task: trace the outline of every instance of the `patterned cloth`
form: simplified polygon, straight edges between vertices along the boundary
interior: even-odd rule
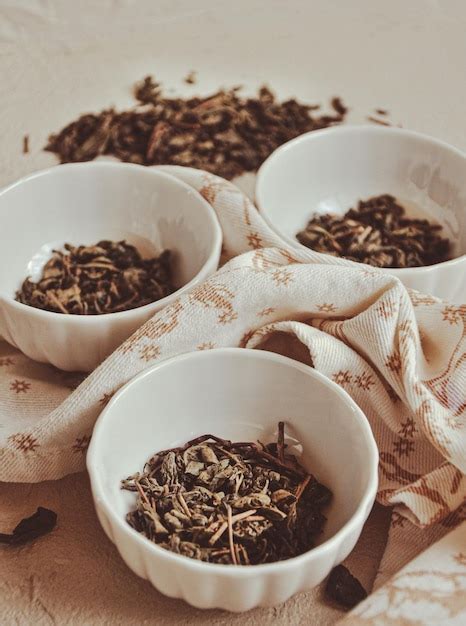
[[[397,519],[406,519],[420,527],[428,527],[457,515],[458,521],[465,517],[463,505],[466,493],[466,305],[454,306],[427,295],[407,291],[399,280],[372,268],[318,253],[291,248],[269,229],[251,202],[235,186],[215,176],[187,168],[162,167],[198,190],[214,206],[224,233],[223,261],[230,259],[214,276],[154,316],[88,377],[60,372],[50,366],[34,363],[3,342],[0,347],[0,481],[34,482],[57,478],[84,469],[85,454],[95,420],[112,395],[132,377],[158,360],[188,351],[230,346],[257,348],[272,336],[282,335],[290,343],[301,342],[315,368],[343,387],[361,407],[370,421],[380,452],[380,482],[378,499],[383,504],[396,506],[392,530],[397,528]]]
[[[386,626],[387,624],[409,626],[464,626],[466,622],[466,522],[465,522],[398,572],[391,580],[354,609],[349,616],[338,622],[342,626]]]

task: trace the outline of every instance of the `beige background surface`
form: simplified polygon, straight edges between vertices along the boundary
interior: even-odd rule
[[[221,611],[203,611],[192,608],[184,602],[170,599],[160,594],[147,582],[134,575],[121,560],[116,550],[104,534],[95,516],[86,475],[78,474],[59,481],[37,485],[1,485],[0,490],[0,501],[2,505],[0,516],[1,529],[10,529],[17,520],[33,511],[41,504],[58,512],[58,526],[53,533],[29,545],[13,549],[2,547],[0,559],[0,621],[3,626],[33,624],[39,626],[64,625],[159,624],[210,624],[214,625],[239,624],[331,624],[344,614],[340,610],[328,606],[321,600],[322,590],[318,589],[297,596],[279,607],[253,610],[243,615],[236,615]],[[379,507],[374,513],[359,544],[349,560],[350,567],[368,587],[375,574],[375,567],[382,554],[387,520],[386,511]]]
[[[221,85],[244,84],[249,92],[266,81],[284,97],[295,95],[311,102],[326,102],[332,95],[340,95],[352,109],[350,121],[361,122],[378,107],[388,108],[392,122],[439,137],[466,150],[466,134],[464,121],[466,45],[466,4],[461,0],[374,0],[325,0],[282,2],[274,0],[231,1],[193,0],[103,0],[97,3],[86,0],[0,0],[0,128],[1,132],[0,185],[4,185],[29,172],[54,164],[54,156],[41,151],[48,135],[79,114],[111,105],[124,106],[131,103],[131,84],[146,73],[154,73],[166,86],[180,93],[204,93]],[[2,547],[0,561],[0,620],[2,624],[166,624],[177,623],[332,624],[342,614],[320,603],[321,589],[302,595],[275,609],[258,609],[243,616],[197,611],[182,603],[164,598],[127,569],[99,527],[92,508],[86,476],[76,475],[52,484],[0,486],[0,530],[7,531],[38,505],[49,506],[60,514],[57,531],[32,545],[13,550]],[[383,550],[387,520],[386,511],[375,511],[352,558],[352,568],[367,586],[372,581]],[[198,71],[198,84],[188,88],[181,80],[191,68]],[[22,135],[30,134],[31,154],[22,155]]]

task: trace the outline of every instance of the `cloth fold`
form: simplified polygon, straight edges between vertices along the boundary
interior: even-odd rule
[[[392,578],[360,604],[346,617],[338,622],[342,626],[383,626],[389,624],[424,626],[436,626],[440,625],[459,626],[466,623],[466,521],[459,526],[404,567]]]
[[[343,387],[363,409],[371,424],[380,452],[379,502],[396,506],[396,513],[425,528],[449,516],[466,499],[466,305],[456,306],[406,289],[399,280],[386,273],[339,258],[290,247],[268,227],[252,203],[234,185],[215,176],[191,169],[163,166],[163,170],[186,181],[214,206],[224,233],[223,259],[229,261],[212,277],[154,316],[72,391],[82,376],[59,372],[49,366],[34,363],[3,342],[0,346],[0,481],[35,482],[56,478],[84,469],[85,453],[96,418],[111,396],[133,376],[157,361],[188,351],[228,346],[257,348],[276,333],[300,341],[308,352],[315,368]]]

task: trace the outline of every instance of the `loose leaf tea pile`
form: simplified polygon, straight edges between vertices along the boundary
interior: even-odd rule
[[[58,313],[84,315],[110,313],[128,310],[154,302],[168,295],[174,291],[171,274],[170,259],[170,251],[165,251],[159,256],[147,259],[143,259],[135,247],[125,242],[100,241],[96,245],[86,246],[74,246],[65,243],[66,252],[56,251],[44,267],[42,277],[37,283],[28,278],[23,283],[16,295],[16,301],[38,308]]]
[[[321,510],[330,502],[332,495],[329,489],[321,484],[302,467],[294,456],[286,453],[284,438],[284,424],[280,421],[278,442],[266,445],[252,442],[235,443],[210,435],[205,435],[188,442],[185,446],[157,453],[146,465],[142,474],[138,473],[121,482],[122,487],[138,493],[136,508],[127,515],[127,523],[152,541],[173,552],[206,562],[241,565],[252,565],[283,560],[299,555],[312,548],[326,520]]]
[[[245,98],[238,94],[239,88],[219,91],[207,97],[171,98],[165,96],[159,84],[149,76],[135,86],[135,97],[139,104],[129,110],[120,112],[110,109],[94,114],[83,115],[49,138],[49,142],[45,149],[56,154],[62,163],[91,160],[100,155],[111,155],[128,162],[147,165],[168,164],[187,166],[203,169],[229,179],[249,171],[254,171],[278,146],[303,133],[337,124],[343,121],[347,110],[338,97],[332,100],[333,114],[315,114],[319,107],[301,103],[293,98],[280,103],[268,88],[262,86],[256,98]]]
[[[440,236],[441,226],[424,219],[414,219],[406,217],[404,208],[388,193],[364,201],[360,201],[357,208],[352,208],[342,216],[332,214],[316,215],[310,220],[305,229],[297,234],[297,238],[300,243],[318,252],[344,257],[348,259],[378,267],[397,268],[428,266],[448,260],[450,251],[450,241]]]

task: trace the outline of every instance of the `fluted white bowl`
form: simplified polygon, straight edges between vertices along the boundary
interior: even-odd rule
[[[430,219],[442,225],[445,234],[453,243],[451,260],[425,267],[379,270],[397,276],[406,286],[453,302],[462,303],[466,301],[466,155],[448,144],[418,133],[396,128],[367,126],[342,126],[304,134],[277,149],[264,163],[259,170],[256,185],[256,202],[261,213],[273,230],[295,247],[304,248],[296,239],[296,234],[305,227],[314,213],[344,213],[362,199],[388,192],[400,200],[411,216]]]
[[[63,165],[35,173],[0,191],[1,244],[0,249],[0,335],[34,360],[50,363],[67,371],[90,371],[158,310],[172,302],[176,297],[207,277],[217,269],[221,250],[222,234],[217,218],[211,206],[191,187],[166,173],[136,165],[108,162],[95,162]],[[102,315],[68,315],[40,310],[15,301],[15,293],[27,275],[37,279],[53,248],[61,248],[66,241],[75,245],[96,243],[100,239],[125,240],[135,245],[144,256],[151,256],[165,249],[173,250],[176,292],[158,301],[132,310]]]
[[[199,608],[220,608],[232,611],[244,611],[254,607],[279,604],[300,591],[309,589],[321,582],[335,565],[341,562],[353,549],[374,501],[377,487],[378,452],[367,418],[345,391],[310,367],[273,353],[242,349],[219,349],[186,354],[160,363],[135,378],[114,396],[96,423],[87,457],[87,463],[97,515],[107,535],[116,546],[127,565],[138,575],[149,580],[157,590],[171,597],[180,598]],[[151,542],[128,525],[124,516],[135,506],[135,493],[121,490],[120,480],[143,469],[144,463],[157,451],[182,444],[194,437],[208,433],[235,440],[276,441],[278,420],[285,420],[287,442],[311,473],[333,491],[333,501],[327,513],[328,520],[318,545],[305,554],[282,562],[252,566],[235,566],[203,563],[168,551]]]

